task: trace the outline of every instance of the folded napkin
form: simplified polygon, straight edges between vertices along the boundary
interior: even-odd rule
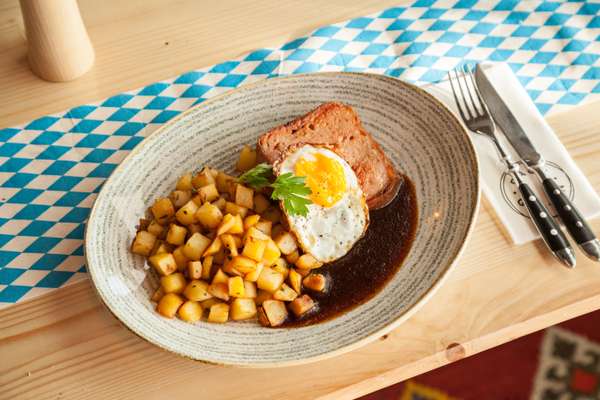
[[[507,65],[500,63],[484,63],[483,67],[486,75],[514,114],[537,149],[546,160],[546,171],[549,176],[555,177],[563,190],[573,201],[586,219],[590,219],[600,215],[600,198],[590,183],[571,157],[554,132],[544,119],[521,84]],[[471,133],[471,137],[476,149],[479,159],[481,186],[484,194],[515,244],[522,244],[540,237],[529,217],[526,209],[519,197],[516,184],[506,172],[505,166],[499,159],[493,144],[484,137]],[[449,82],[445,80],[437,84],[428,85],[424,88],[443,102],[458,115],[450,89]],[[523,166],[522,175],[540,195],[544,193],[540,181]],[[505,138],[501,137],[502,142],[515,161],[519,158]],[[546,206],[557,216],[549,201],[545,201]]]

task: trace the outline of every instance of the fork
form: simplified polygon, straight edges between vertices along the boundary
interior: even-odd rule
[[[473,75],[472,69],[463,64],[462,69],[456,68],[453,72],[449,72],[448,76],[454,98],[461,117],[464,123],[470,131],[483,136],[492,141],[502,161],[518,186],[521,198],[526,207],[533,222],[547,246],[555,257],[567,267],[573,268],[576,264],[574,252],[560,227],[527,183],[523,181],[519,173],[519,163],[512,161],[510,156],[504,149],[496,133],[496,127],[487,107],[480,94]]]

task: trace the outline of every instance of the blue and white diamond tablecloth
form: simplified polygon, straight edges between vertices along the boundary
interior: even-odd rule
[[[542,113],[554,112],[592,99],[600,99],[600,3],[576,1],[544,2],[532,1],[420,0],[407,7],[390,8],[379,13],[324,27],[280,47],[257,50],[239,59],[192,71],[175,78],[53,115],[46,116],[19,126],[0,130],[0,307],[30,298],[86,277],[82,242],[86,218],[100,188],[117,164],[146,136],[172,117],[207,98],[246,83],[275,76],[318,71],[369,71],[397,77],[421,84],[440,80],[448,70],[461,63],[485,60],[501,61],[509,65]]]

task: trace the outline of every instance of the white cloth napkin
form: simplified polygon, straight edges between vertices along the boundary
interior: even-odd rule
[[[486,63],[482,65],[487,76],[522,126],[532,142],[547,162],[546,171],[549,176],[556,177],[564,192],[569,195],[585,218],[590,219],[600,215],[600,198],[590,183],[571,157],[563,145],[537,109],[525,90],[507,65],[500,63]],[[515,244],[522,244],[540,237],[527,215],[526,209],[520,202],[517,188],[509,175],[505,174],[504,164],[500,162],[492,143],[484,137],[470,133],[479,158],[481,186],[484,194]],[[444,103],[458,115],[447,80],[434,85],[428,85],[424,88]],[[541,197],[546,200],[540,181],[523,166],[522,171],[528,182]],[[512,155],[514,160],[520,159],[505,138],[501,137],[506,150]],[[556,217],[556,214],[549,201],[545,201],[546,205]]]

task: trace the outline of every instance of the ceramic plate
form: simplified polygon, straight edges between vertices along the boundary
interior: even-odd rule
[[[100,297],[113,314],[136,334],[164,349],[193,359],[222,364],[248,366],[290,365],[317,360],[348,351],[377,338],[396,327],[430,297],[461,253],[473,224],[479,200],[478,171],[476,156],[468,136],[456,118],[436,99],[417,87],[395,79],[377,75],[353,73],[319,73],[272,79],[248,85],[207,101],[173,119],[139,144],[120,165],[104,185],[95,203],[87,225],[85,248],[89,272]],[[129,248],[139,219],[155,198],[168,195],[181,174],[208,165],[231,172],[242,145],[254,144],[260,134],[306,113],[326,101],[337,101],[351,105],[359,114],[365,127],[381,145],[399,171],[410,177],[415,184],[419,215],[416,236],[410,253],[396,274],[380,293],[364,304],[332,320],[306,327],[282,329],[263,328],[255,322],[218,324],[201,323],[193,324],[158,316],[149,297],[158,286],[157,276],[146,267],[143,258],[130,253]]]

